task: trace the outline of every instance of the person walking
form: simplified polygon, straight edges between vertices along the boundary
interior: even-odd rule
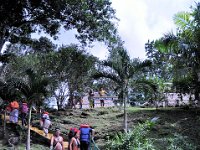
[[[79,141],[80,136],[80,132],[78,130],[73,138],[72,136],[72,138],[69,144],[71,145],[69,145],[70,149],[68,150],[80,150],[80,139]]]
[[[91,88],[88,94],[88,96],[89,104],[91,109],[94,108],[94,104],[95,106],[94,101],[94,93],[92,89]]]
[[[42,115],[42,119],[43,123],[42,124],[43,130],[45,134],[46,138],[48,134],[48,130],[51,124],[50,117],[49,118],[49,113],[45,111],[44,111]]]
[[[81,125],[80,128],[80,150],[88,150],[90,146],[90,139],[94,137],[94,130],[92,128],[91,129],[89,125]]]
[[[50,150],[64,150],[64,142],[63,137],[59,134],[61,134],[60,129],[57,128],[55,134],[51,137]]]
[[[71,140],[76,134],[79,130],[76,128],[70,128],[68,135],[68,142],[70,145],[71,141]],[[68,146],[68,150],[70,150],[70,146]]]
[[[27,123],[26,119],[29,108],[28,109],[28,104],[25,102],[23,102],[21,108],[21,116],[22,122],[22,126],[26,126],[27,124]]]
[[[103,88],[102,86],[99,90],[100,102],[101,107],[104,107],[105,103],[104,101],[104,97],[105,97],[107,93]]]
[[[13,123],[18,123],[19,111],[19,104],[16,100],[12,102],[11,101],[10,106],[11,110],[10,115],[10,122]]]

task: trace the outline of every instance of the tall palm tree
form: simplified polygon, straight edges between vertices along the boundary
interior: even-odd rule
[[[127,131],[127,118],[126,107],[128,92],[129,80],[132,79],[137,72],[140,71],[146,67],[151,65],[151,62],[149,61],[140,62],[138,59],[131,59],[126,50],[121,46],[117,47],[110,51],[110,55],[106,61],[101,62],[101,66],[98,70],[93,76],[96,79],[101,78],[101,77],[110,79],[114,81],[117,85],[116,89],[119,91],[119,98],[123,100],[124,108],[124,129],[126,133]]]
[[[27,69],[25,72],[25,76],[21,77],[13,77],[11,78],[7,81],[9,85],[11,90],[14,89],[18,89],[26,98],[28,102],[30,107],[28,117],[28,130],[26,148],[28,150],[30,150],[30,129],[31,113],[34,102],[35,103],[42,101],[48,94],[47,85],[48,87],[49,81],[50,79],[44,76],[41,76],[37,74],[31,69]]]

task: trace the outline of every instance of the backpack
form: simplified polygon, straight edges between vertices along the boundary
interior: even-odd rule
[[[90,142],[90,135],[92,131],[92,129],[90,128],[83,127],[85,128],[80,128],[80,134],[81,132],[80,137],[80,141],[89,142]]]
[[[27,113],[28,111],[28,107],[26,103],[23,103],[22,105],[21,112],[23,113]]]
[[[12,103],[11,101],[11,108],[14,109],[19,109],[19,103],[17,101],[13,101]]]
[[[81,124],[80,127],[80,134],[81,132],[80,137],[80,141],[83,141],[90,142],[90,138],[91,130],[92,130],[88,124]]]

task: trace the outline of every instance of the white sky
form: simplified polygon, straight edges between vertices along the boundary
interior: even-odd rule
[[[116,10],[116,15],[120,18],[119,27],[119,33],[125,42],[125,46],[129,52],[129,54],[133,57],[145,58],[145,50],[144,48],[145,44],[148,40],[152,40],[160,38],[163,34],[176,29],[173,23],[173,17],[177,12],[182,11],[190,11],[190,6],[195,4],[193,0],[113,0],[113,6]]]
[[[173,23],[173,17],[177,12],[184,11],[190,11],[190,6],[195,4],[194,0],[112,0],[112,4],[114,9],[116,9],[116,15],[120,20],[118,24],[118,28],[119,34],[124,42],[125,40],[125,46],[129,53],[131,57],[138,57],[144,60],[145,56],[145,47],[144,49],[145,43],[149,40],[154,40],[159,38],[165,33],[169,32],[173,30],[175,31],[175,27]],[[59,40],[55,42],[59,45],[65,44],[78,43],[74,36],[75,31],[68,31],[60,30]],[[101,59],[105,59],[108,54],[106,47],[103,43],[94,43],[95,46],[92,48],[88,48],[88,51]],[[37,37],[41,35],[35,35]]]

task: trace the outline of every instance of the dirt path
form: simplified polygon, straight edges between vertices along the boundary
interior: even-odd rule
[[[48,133],[47,137],[45,137],[43,130],[41,130],[35,127],[31,127],[31,130],[37,133],[46,138],[49,139],[50,142],[52,136],[54,135],[50,133]],[[64,142],[64,149],[67,150],[68,146],[68,142]]]

